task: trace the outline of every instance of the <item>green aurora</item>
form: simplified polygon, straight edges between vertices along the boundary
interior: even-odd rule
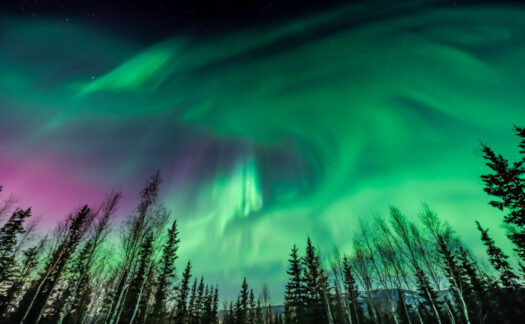
[[[525,8],[502,5],[452,6],[429,3],[416,6],[391,6],[379,13],[374,6],[348,6],[290,21],[209,36],[175,35],[151,45],[136,41],[129,35],[108,32],[100,26],[86,26],[50,18],[7,17],[0,25],[0,183],[43,216],[43,223],[53,225],[84,200],[97,201],[110,189],[123,189],[126,199],[120,214],[127,214],[145,177],[160,168],[164,177],[163,200],[181,224],[181,257],[177,264],[179,273],[188,257],[209,280],[219,282],[226,295],[237,290],[244,274],[256,288],[269,283],[275,300],[280,299],[288,252],[294,242],[302,246],[308,234],[326,255],[336,246],[348,252],[358,220],[386,214],[390,204],[415,217],[425,201],[452,225],[465,242],[481,255],[481,244],[473,222],[477,219],[490,228],[495,240],[510,249],[501,226],[502,214],[486,204],[490,198],[483,193],[480,175],[487,172],[480,150],[480,140],[511,157],[517,144],[510,127],[525,120]],[[39,184],[50,190],[34,193]]]

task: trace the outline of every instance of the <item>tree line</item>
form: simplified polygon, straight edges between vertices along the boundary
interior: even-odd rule
[[[13,199],[6,200],[0,210],[0,217],[5,218],[14,209],[0,229],[0,323],[103,323],[218,323],[218,286],[193,277],[191,262],[187,263],[180,282],[175,281],[175,263],[179,246],[179,233],[176,220],[171,220],[168,210],[159,202],[158,195],[161,178],[157,172],[146,183],[140,193],[140,200],[135,212],[127,219],[116,246],[108,237],[111,222],[121,197],[120,193],[110,193],[101,205],[94,208],[85,205],[72,214],[51,233],[29,245],[35,227],[34,223],[25,224],[31,216],[31,209],[14,208],[15,203]],[[110,257],[120,254],[120,258]],[[110,263],[116,259],[116,264]]]
[[[473,222],[473,227],[477,228],[486,251],[489,267],[476,260],[465,244],[447,222],[443,222],[428,206],[424,205],[417,221],[410,220],[397,208],[391,207],[389,217],[375,216],[371,222],[361,222],[353,238],[352,251],[343,257],[337,250],[323,264],[319,252],[308,238],[303,256],[295,245],[290,252],[285,299],[284,323],[311,323],[350,324],[380,323],[411,324],[436,323],[525,323],[525,317],[525,139],[525,128],[514,127],[520,140],[519,149],[521,159],[512,163],[486,145],[482,145],[483,156],[491,172],[481,177],[484,183],[484,191],[494,199],[489,203],[504,213],[503,221],[507,229],[507,236],[514,245],[514,268],[511,264],[511,257],[502,250],[491,237],[488,229],[477,221]]]
[[[108,235],[121,197],[119,192],[110,192],[99,206],[82,206],[44,237],[35,235],[36,222],[32,218],[31,208],[19,208],[15,199],[6,199],[0,207],[0,323],[86,323],[265,324],[346,324],[391,323],[398,324],[451,323],[525,323],[525,128],[514,127],[520,140],[519,148],[520,160],[512,163],[486,145],[482,145],[483,156],[491,172],[482,176],[485,192],[494,199],[489,203],[502,212],[507,235],[514,247],[514,255],[506,255],[490,235],[489,229],[478,222],[473,223],[486,250],[488,266],[476,259],[451,226],[425,205],[417,220],[410,219],[394,206],[387,217],[375,216],[372,221],[360,223],[352,240],[352,250],[341,252],[336,249],[324,259],[309,237],[303,252],[294,244],[289,255],[283,312],[272,307],[267,286],[257,296],[244,277],[237,299],[219,306],[219,287],[193,275],[192,263],[188,261],[179,278],[175,264],[180,243],[177,222],[158,198],[161,177],[158,172],[148,179],[139,194],[139,201],[135,210],[126,220],[118,237]]]

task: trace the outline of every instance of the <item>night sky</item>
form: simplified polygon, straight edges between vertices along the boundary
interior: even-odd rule
[[[118,218],[129,215],[137,203],[137,194],[148,175],[160,169],[163,176],[162,199],[181,224],[181,246],[177,272],[190,257],[197,272],[220,284],[226,296],[239,288],[243,275],[256,289],[268,282],[274,300],[281,300],[288,252],[294,242],[302,246],[308,235],[327,255],[335,245],[348,252],[358,220],[386,213],[392,204],[414,218],[426,202],[444,219],[451,223],[465,242],[481,256],[482,248],[473,222],[477,219],[491,229],[492,236],[505,247],[504,231],[500,226],[502,215],[487,204],[489,197],[483,193],[480,175],[488,171],[481,156],[480,140],[512,158],[517,144],[511,126],[525,121],[525,8],[510,2],[436,2],[413,1],[398,5],[375,2],[334,2],[324,5],[293,0],[282,4],[240,1],[190,2],[177,4],[92,1],[88,3],[13,1],[0,5],[0,183],[4,188],[2,199],[14,193],[22,206],[32,206],[43,228],[50,228],[82,203],[99,203],[106,193],[116,188],[125,194]]]

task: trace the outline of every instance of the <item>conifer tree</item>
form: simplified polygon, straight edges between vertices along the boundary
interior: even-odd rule
[[[285,304],[285,319],[286,323],[295,324],[301,323],[305,317],[304,310],[304,281],[303,276],[304,270],[301,258],[298,255],[298,248],[294,245],[291,251],[289,260],[289,266],[287,273],[289,277],[289,281],[286,285]],[[271,319],[271,312],[269,316]]]
[[[64,323],[81,323],[85,317],[88,310],[88,306],[93,297],[93,287],[91,282],[92,278],[88,273],[82,277],[78,283],[77,291],[71,299],[71,302],[69,307],[66,305],[65,310],[62,313],[64,317]]]
[[[214,324],[218,323],[217,312],[218,312],[219,294],[218,285],[216,285],[214,289],[213,295],[212,306],[212,322],[210,323]]]
[[[463,273],[468,281],[468,289],[469,287],[468,296],[470,297],[472,308],[475,309],[473,318],[473,322],[477,322],[482,323],[486,321],[490,323],[495,321],[494,313],[496,312],[496,306],[489,296],[488,283],[482,277],[479,272],[479,268],[472,259],[463,246],[459,247],[458,261]]]
[[[246,277],[244,277],[241,289],[238,300],[237,312],[236,319],[236,323],[240,324],[244,324],[247,323],[248,319],[249,301],[249,288],[247,282]]]
[[[31,216],[31,209],[29,208],[25,210],[17,209],[2,227],[0,230],[0,284],[4,284],[4,281],[9,280],[13,274],[12,270],[15,266],[15,257],[14,252],[17,241],[17,236],[25,232],[23,224],[26,219]]]
[[[227,316],[224,321],[224,324],[229,323],[227,324],[232,324],[236,323],[235,313],[234,309],[233,302],[230,302],[229,307],[227,312]]]
[[[520,152],[523,156],[521,160],[510,164],[508,160],[501,155],[497,155],[490,147],[483,145],[484,157],[487,161],[486,165],[494,172],[481,177],[485,184],[484,192],[498,199],[489,203],[500,210],[505,211],[504,222],[512,226],[512,230],[508,232],[507,236],[514,243],[516,251],[523,261],[525,258],[525,164],[525,128],[515,127],[516,134],[521,138],[520,146]]]
[[[240,299],[240,295],[238,295],[235,303],[233,306],[233,314],[234,314],[232,322],[236,324],[245,324],[245,322],[243,320],[242,308]]]
[[[178,242],[179,244],[177,225],[176,221],[174,221],[170,229],[168,229],[168,239],[163,249],[161,269],[160,275],[158,279],[158,286],[155,295],[152,313],[152,319],[154,323],[161,322],[166,315],[166,303],[167,293],[172,285],[172,281],[175,276],[175,268],[174,263],[177,258]]]
[[[249,297],[248,310],[248,316],[247,323],[252,324],[256,324],[257,314],[257,303],[256,303],[253,291],[253,289],[250,289]]]
[[[343,301],[343,297],[339,288],[339,286],[335,281],[333,285],[334,286],[335,294],[334,299],[335,297],[334,318],[334,322],[338,324],[344,324],[346,323],[344,303]]]
[[[263,309],[263,307],[262,302],[260,298],[257,299],[256,312],[256,319],[255,323],[258,324],[264,324]]]
[[[321,282],[323,276],[319,256],[309,237],[308,237],[304,262],[305,265],[304,270],[305,292],[305,301],[307,313],[307,319],[308,323],[326,323],[328,320],[323,298],[324,294]]]
[[[46,242],[45,238],[34,246],[29,248],[23,252],[23,256],[21,262],[21,266],[17,268],[16,273],[10,285],[6,286],[6,289],[2,293],[0,297],[0,321],[6,321],[7,323],[9,309],[15,307],[15,298],[21,293],[25,283],[36,268],[40,260],[38,260]]]
[[[185,323],[188,313],[188,306],[189,288],[191,277],[191,263],[189,260],[184,271],[176,299],[176,303],[175,322],[177,324],[181,324]]]
[[[518,278],[514,273],[513,270],[508,261],[508,257],[500,248],[496,246],[494,241],[488,234],[488,229],[483,229],[478,221],[476,221],[477,227],[481,234],[481,239],[483,243],[487,248],[487,254],[489,258],[489,261],[494,268],[499,272],[499,276],[500,282],[504,288],[515,289],[519,286],[517,282]]]
[[[197,305],[196,307],[197,301],[197,286],[198,288],[197,278],[194,278],[193,284],[190,292],[189,299],[188,310],[189,322],[192,323],[196,323],[197,313]]]
[[[195,301],[195,314],[196,322],[198,323],[202,317],[205,299],[204,301],[204,290],[205,288],[204,279],[201,275],[201,278],[198,285],[197,291],[197,295]]]
[[[17,201],[14,197],[7,198],[9,199],[4,200],[0,206],[0,221],[3,221],[4,217],[6,217],[11,211],[14,207]],[[1,193],[3,189],[1,185],[0,188],[0,193]]]

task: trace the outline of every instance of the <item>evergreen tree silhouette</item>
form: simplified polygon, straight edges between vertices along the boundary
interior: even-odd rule
[[[291,251],[289,260],[289,266],[287,273],[289,277],[289,281],[286,285],[285,302],[285,319],[286,323],[297,324],[301,323],[305,317],[304,282],[303,274],[304,270],[301,258],[298,255],[298,248],[294,245]]]
[[[241,324],[246,324],[248,320],[249,300],[249,288],[247,282],[246,277],[244,277],[241,289],[238,300],[237,312],[236,317],[236,323]]]
[[[196,323],[197,321],[197,305],[196,307],[197,301],[197,286],[198,288],[197,278],[194,278],[193,284],[190,292],[189,299],[188,309],[189,323]]]
[[[154,323],[161,322],[163,318],[167,315],[166,305],[167,293],[172,284],[172,281],[175,276],[175,267],[174,263],[177,258],[177,253],[179,241],[178,237],[179,231],[178,233],[176,219],[169,230],[168,228],[168,239],[163,249],[161,272],[157,282],[158,286],[155,295],[153,308],[151,318]]]
[[[478,221],[476,221],[477,227],[481,234],[481,239],[483,243],[487,248],[487,254],[489,258],[489,261],[494,268],[499,272],[499,280],[503,287],[510,289],[515,289],[519,286],[517,282],[518,278],[514,273],[513,270],[508,261],[508,257],[500,248],[496,246],[494,241],[488,234],[488,229],[483,229]]]
[[[188,306],[189,288],[191,277],[191,263],[189,260],[185,268],[180,285],[178,291],[176,301],[175,324],[181,324],[185,323],[188,313]]]
[[[218,311],[219,295],[219,290],[217,285],[216,285],[213,292],[212,301],[212,309],[211,311],[212,319],[211,323],[214,324],[218,323],[218,319],[217,315]]]
[[[23,224],[26,219],[31,216],[31,209],[29,208],[25,210],[17,209],[2,227],[0,230],[0,284],[4,284],[4,282],[11,279],[14,274],[13,270],[15,267],[15,248],[18,240],[17,236],[25,232]]]
[[[323,294],[321,282],[322,278],[322,271],[320,263],[320,259],[318,254],[309,237],[307,240],[306,251],[304,259],[305,302],[307,315],[306,316],[306,323],[326,323],[327,321],[325,306],[323,298]]]
[[[514,243],[516,251],[523,261],[525,258],[525,164],[525,128],[515,127],[516,133],[521,139],[520,146],[520,152],[523,156],[521,160],[510,164],[508,160],[501,155],[497,154],[489,147],[483,144],[483,156],[487,161],[486,165],[494,172],[480,176],[485,184],[484,191],[490,195],[499,199],[490,201],[491,205],[505,212],[504,221],[508,224],[512,226],[512,230],[508,232],[507,236]]]
[[[39,262],[39,258],[45,245],[46,239],[44,238],[34,246],[29,248],[23,252],[23,256],[19,266],[11,283],[7,285],[5,291],[0,296],[0,320],[5,322],[9,319],[8,309],[16,307],[15,301],[16,297],[21,293],[26,282],[37,266]]]
[[[257,303],[256,303],[253,291],[253,289],[250,289],[248,307],[248,316],[247,323],[252,324],[256,324],[257,314]]]

